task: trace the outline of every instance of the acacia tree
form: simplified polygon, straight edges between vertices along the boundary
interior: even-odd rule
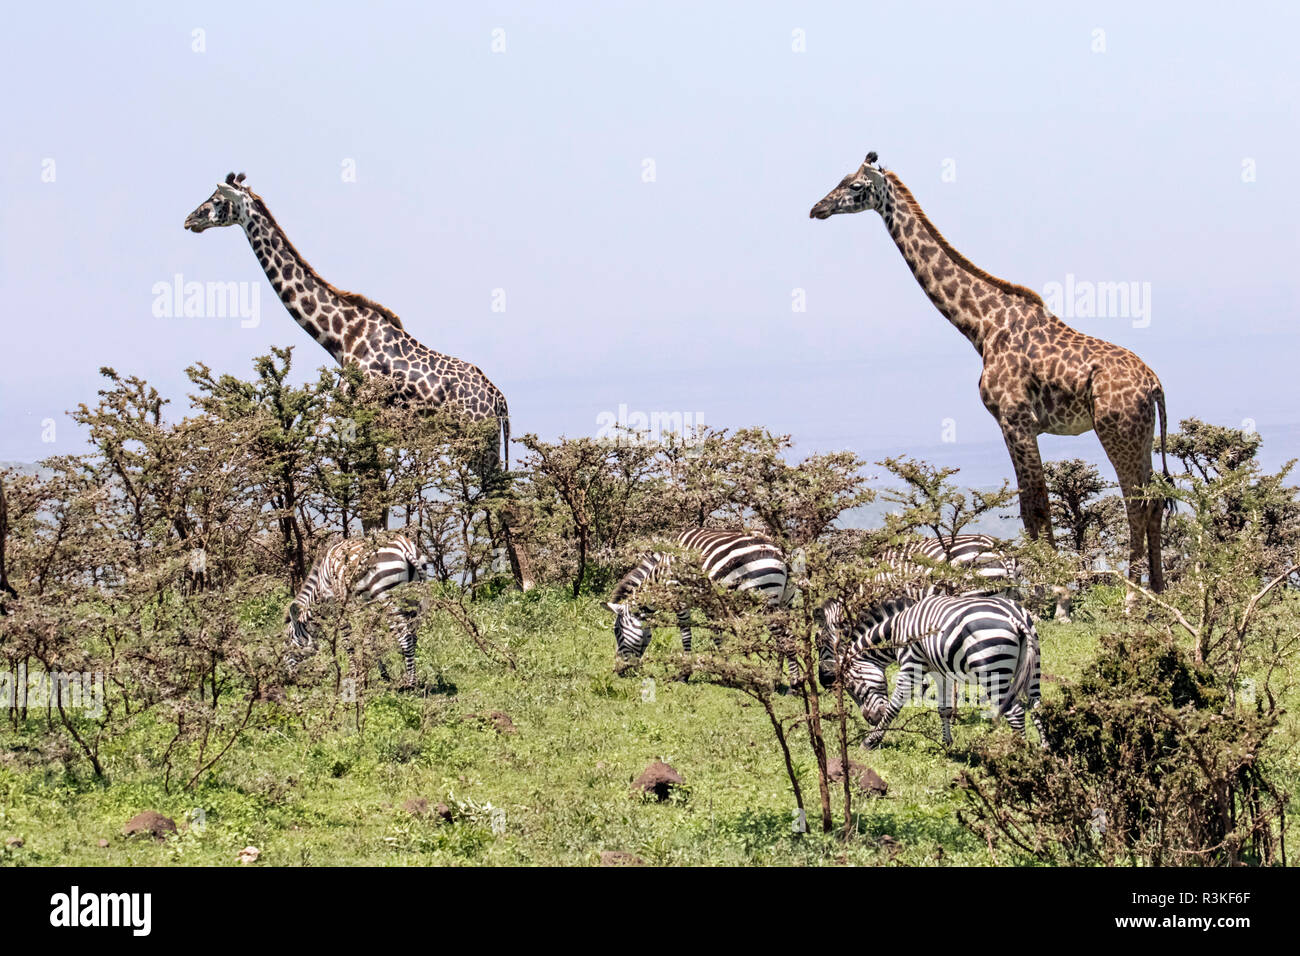
[[[257,357],[254,363],[256,378],[248,382],[227,374],[216,377],[202,362],[186,370],[199,392],[191,397],[194,404],[213,418],[235,426],[237,435],[250,446],[257,466],[256,484],[263,502],[270,508],[278,530],[281,559],[291,587],[296,589],[306,579],[308,560],[313,545],[312,522],[305,520],[306,490],[310,483],[313,455],[312,440],[320,425],[322,398],[318,389],[290,386],[287,381],[292,361],[292,347],[273,347],[271,355]]]
[[[0,615],[5,613],[6,598],[16,597],[17,593],[10,583],[7,571],[6,556],[6,545],[8,537],[8,506],[4,491],[3,475],[0,473]]]
[[[1117,527],[1125,515],[1123,501],[1119,496],[1104,494],[1116,486],[1103,478],[1096,466],[1077,458],[1044,462],[1044,473],[1048,491],[1053,524],[1065,537],[1073,551],[1078,555],[1083,568],[1091,567],[1097,558],[1115,544]]]
[[[532,507],[539,531],[552,539],[541,546],[558,557],[567,549],[572,567],[571,588],[574,598],[580,594],[594,548],[600,548],[609,555],[630,537],[662,529],[653,516],[657,447],[641,441],[604,442],[585,437],[548,443],[529,433],[518,440],[531,453],[524,463],[531,480]]]

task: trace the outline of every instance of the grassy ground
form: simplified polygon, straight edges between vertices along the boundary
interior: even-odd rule
[[[794,803],[770,727],[760,707],[734,692],[701,684],[657,683],[653,701],[643,700],[641,677],[615,677],[607,614],[595,598],[572,601],[550,592],[506,595],[476,609],[487,638],[511,646],[520,666],[513,673],[487,660],[468,640],[437,619],[426,620],[420,641],[420,677],[441,690],[420,694],[381,693],[369,700],[361,732],[344,716],[311,734],[291,723],[245,735],[218,766],[190,790],[164,791],[158,759],[168,737],[164,727],[143,728],[115,742],[105,756],[109,783],[94,780],[85,766],[18,749],[25,739],[5,726],[0,732],[0,861],[9,864],[234,864],[243,846],[260,848],[259,865],[595,864],[603,851],[627,851],[653,864],[791,864],[824,863],[979,864],[1019,862],[976,842],[955,819],[962,799],[951,783],[964,764],[962,746],[976,735],[1009,731],[968,712],[956,727],[956,747],[946,755],[936,742],[939,720],[932,710],[911,722],[928,734],[890,734],[882,751],[850,755],[877,770],[890,786],[887,797],[856,801],[861,838],[847,843],[812,832],[798,839],[790,832]],[[1101,623],[1041,624],[1046,696],[1054,695],[1056,679],[1074,677],[1092,656]],[[655,758],[670,762],[686,779],[686,792],[660,805],[631,797],[631,781]],[[140,810],[155,809],[181,822],[199,807],[204,821],[160,842],[122,837],[122,825]],[[806,735],[793,738],[810,805],[816,806],[816,776]],[[415,816],[401,805],[419,796],[454,808],[455,822]],[[675,630],[657,634],[649,656],[663,658],[680,649]],[[504,734],[470,714],[505,711],[518,730]],[[1292,747],[1281,780],[1294,793],[1300,774]],[[1297,740],[1295,720],[1288,717],[1281,737]]]

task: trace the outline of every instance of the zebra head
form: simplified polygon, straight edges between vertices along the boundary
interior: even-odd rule
[[[849,662],[849,673],[847,684],[851,695],[859,706],[864,719],[874,725],[879,723],[886,711],[888,700],[885,668],[882,663],[869,657],[858,657]]]
[[[605,606],[614,614],[614,632],[616,652],[620,657],[635,660],[640,659],[649,643],[651,631],[633,612],[627,603],[607,602]]]
[[[823,688],[828,688],[835,683],[838,671],[838,663],[837,658],[844,620],[844,605],[837,599],[831,598],[814,610],[814,618],[818,626],[816,640],[819,662],[819,682]]]
[[[285,642],[292,649],[286,654],[285,661],[291,669],[297,666],[304,654],[299,654],[294,649],[309,650],[315,645],[307,626],[310,619],[309,612],[296,600],[290,603],[286,609],[284,619],[284,632]]]

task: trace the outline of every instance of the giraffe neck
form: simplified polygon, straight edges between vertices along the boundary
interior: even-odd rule
[[[1011,317],[1021,324],[1048,320],[1040,297],[1029,289],[998,279],[973,264],[953,248],[935,228],[905,185],[892,172],[885,175],[890,188],[880,212],[888,230],[920,286],[938,310],[983,354],[985,344],[994,330],[1006,327]]]
[[[295,321],[305,330],[341,365],[357,357],[358,351],[365,351],[365,346],[358,347],[358,343],[368,339],[367,331],[382,327],[390,319],[380,315],[358,296],[341,292],[319,276],[297,251],[260,199],[253,198],[242,224],[250,245],[278,296]],[[401,329],[400,323],[393,316],[390,323]],[[381,320],[376,323],[368,320],[376,317]]]

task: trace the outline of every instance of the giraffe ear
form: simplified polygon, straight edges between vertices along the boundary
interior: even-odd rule
[[[236,200],[241,197],[240,191],[235,187],[225,184],[219,184],[217,190],[225,199]]]

